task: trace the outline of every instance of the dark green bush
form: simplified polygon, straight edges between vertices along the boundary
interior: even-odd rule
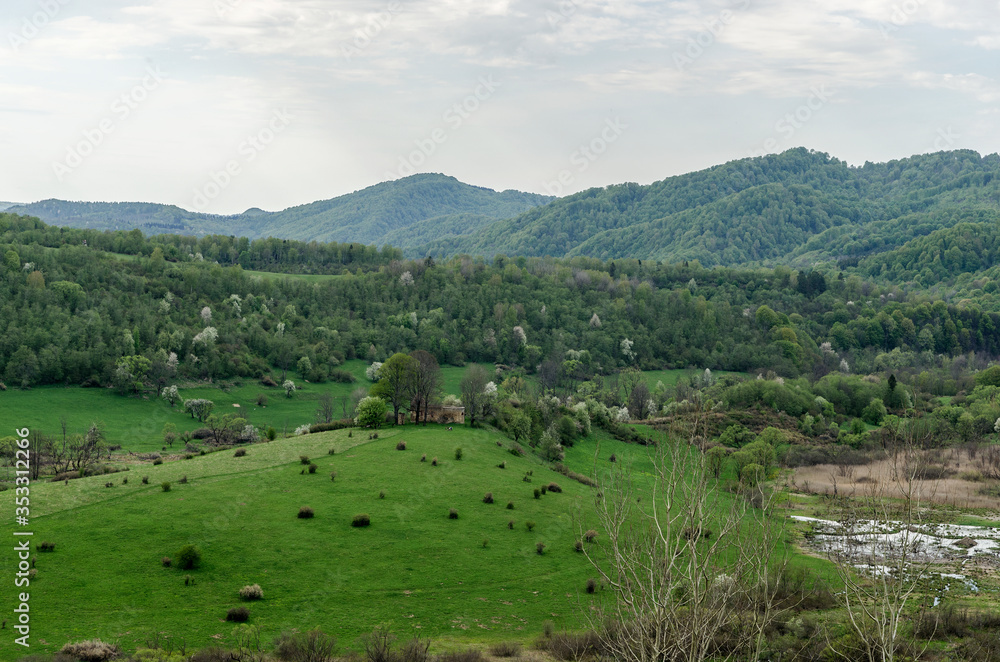
[[[197,547],[191,544],[188,544],[179,549],[175,555],[177,567],[183,570],[188,570],[196,568],[199,564],[201,559],[201,554]]]
[[[228,610],[225,621],[230,622],[243,623],[249,621],[249,610],[245,607],[235,607]]]
[[[298,512],[297,517],[301,519],[306,519],[314,517],[314,512],[312,508],[307,506],[302,506]]]
[[[352,523],[352,527],[366,527],[370,525],[370,518],[368,514],[359,514],[354,516]]]

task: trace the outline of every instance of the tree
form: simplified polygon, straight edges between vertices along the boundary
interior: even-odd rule
[[[759,659],[767,630],[775,616],[775,581],[768,581],[769,573],[780,571],[785,560],[776,552],[783,533],[766,517],[772,504],[765,498],[760,509],[750,508],[745,498],[731,499],[713,484],[712,471],[704,455],[692,444],[667,437],[659,439],[652,453],[652,475],[635,478],[628,462],[617,462],[602,480],[596,494],[597,516],[605,533],[597,546],[584,545],[584,552],[610,591],[610,601],[591,616],[610,658],[626,662],[655,662],[663,660],[697,662],[728,654],[718,650],[720,635],[725,629],[735,632],[736,658]]]
[[[320,395],[316,416],[317,422],[322,423],[331,423],[334,415],[334,402],[333,395],[327,391]]]
[[[67,458],[69,468],[78,472],[81,477],[86,475],[88,468],[100,458],[105,449],[105,437],[100,423],[92,423],[86,435],[71,435]]]
[[[286,397],[291,398],[296,390],[296,386],[294,382],[290,379],[286,379],[283,383],[282,387],[285,391]]]
[[[436,358],[428,352],[423,350],[417,350],[410,355],[413,360],[412,366],[413,370],[411,384],[413,399],[416,405],[416,422],[420,421],[421,408],[424,414],[424,424],[426,425],[428,408],[439,398],[443,388],[442,374]]]
[[[220,416],[215,414],[209,415],[205,421],[206,426],[211,430],[213,439],[216,444],[223,445],[236,443],[240,438],[247,423],[245,419],[236,414],[229,413]]]
[[[26,346],[22,345],[11,357],[7,364],[5,374],[6,380],[14,384],[18,384],[22,389],[26,389],[33,385],[38,375],[39,369],[38,359],[33,351]]]
[[[360,401],[357,406],[357,415],[355,421],[359,426],[379,428],[384,422],[386,414],[388,410],[388,404],[382,398],[374,396],[367,396]]]
[[[176,404],[180,398],[177,386],[175,384],[162,389],[161,397],[169,403],[172,409]]]
[[[462,395],[462,401],[465,407],[465,415],[470,420],[470,425],[475,426],[476,419],[482,409],[485,398],[485,388],[489,380],[489,374],[483,366],[473,363],[466,371],[460,383],[460,387]]]
[[[412,386],[417,362],[414,358],[402,353],[395,353],[384,362],[379,371],[380,379],[372,390],[372,394],[381,397],[392,407],[394,415],[394,425],[399,422],[399,412],[401,408],[408,404],[408,400],[413,390]]]
[[[171,447],[177,437],[176,430],[176,424],[169,422],[164,425],[162,433],[164,443]]]
[[[214,409],[214,402],[206,399],[191,399],[183,401],[183,408],[185,412],[190,414],[192,418],[195,418],[203,423]]]

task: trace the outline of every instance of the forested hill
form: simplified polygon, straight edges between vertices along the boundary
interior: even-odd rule
[[[109,230],[141,229],[145,234],[227,235],[251,238],[273,237],[306,241],[333,241],[382,245],[387,243],[404,248],[452,234],[467,233],[496,220],[517,215],[528,209],[551,201],[551,197],[509,190],[501,192],[465,184],[452,177],[436,174],[421,174],[372,186],[350,194],[270,213],[255,208],[238,215],[224,216],[191,212],[172,205],[141,203],[70,202],[58,200],[47,200],[13,208],[13,212],[35,216],[49,223],[70,227]]]
[[[1000,211],[1000,157],[995,154],[985,157],[967,150],[922,155],[891,162],[853,167],[826,154],[799,148],[779,154],[741,160],[647,185],[627,184],[589,189],[459,237],[445,237],[421,247],[421,254],[587,255],[604,259],[634,258],[672,261],[697,259],[704,265],[732,265],[762,262],[804,264],[834,259],[855,258],[899,247],[908,240],[963,221],[981,220],[980,213]]]
[[[694,367],[742,371],[773,371],[785,376],[819,375],[849,369],[862,374],[896,365],[898,374],[940,368],[942,356],[1000,357],[1000,316],[972,305],[953,305],[851,275],[793,271],[785,267],[749,270],[631,260],[603,262],[590,258],[403,260],[397,249],[222,237],[143,236],[139,231],[107,232],[52,227],[32,218],[0,213],[0,374],[8,387],[47,384],[115,385],[127,392],[138,382],[162,385],[175,378],[218,380],[293,373],[311,382],[342,378],[338,367],[346,359],[382,360],[398,351],[426,350],[442,363],[491,362],[538,374],[543,385],[571,387],[582,379],[628,367],[647,369]],[[243,271],[241,265],[312,273],[278,278]],[[340,265],[333,276],[314,275],[332,264]],[[781,397],[802,398],[789,390]]]

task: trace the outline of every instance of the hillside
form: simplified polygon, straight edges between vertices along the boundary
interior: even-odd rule
[[[228,235],[253,239],[269,237],[324,242],[336,241],[409,247],[453,234],[468,233],[496,220],[513,216],[549,201],[550,197],[509,190],[500,192],[464,184],[452,177],[436,174],[420,174],[394,181],[381,183],[350,194],[274,212],[252,208],[241,214],[228,216],[191,212],[172,205],[132,202],[116,203],[46,200],[12,208],[13,212],[35,216],[49,223],[70,227],[103,230],[127,230],[137,228],[147,234]]]
[[[972,151],[944,152],[855,168],[826,154],[799,148],[779,154],[735,161],[705,170],[670,178],[649,185],[625,184],[587,190],[462,236],[443,238],[421,247],[420,253],[442,254],[589,256],[605,259],[637,258],[676,261],[697,259],[705,266],[761,263],[812,264],[816,262],[856,257],[901,246],[905,241],[960,222],[969,214],[1000,211],[1000,156],[983,157]]]

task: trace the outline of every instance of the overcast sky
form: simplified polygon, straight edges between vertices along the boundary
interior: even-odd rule
[[[0,200],[27,202],[42,199],[155,201],[216,213],[235,213],[254,206],[274,210],[338,195],[414,172],[442,172],[479,186],[556,194],[627,181],[646,183],[746,156],[804,145],[856,164],[960,147],[990,153],[1000,150],[1000,2],[996,0],[753,0],[715,1],[562,0],[4,0],[0,14],[0,110],[2,114]]]

